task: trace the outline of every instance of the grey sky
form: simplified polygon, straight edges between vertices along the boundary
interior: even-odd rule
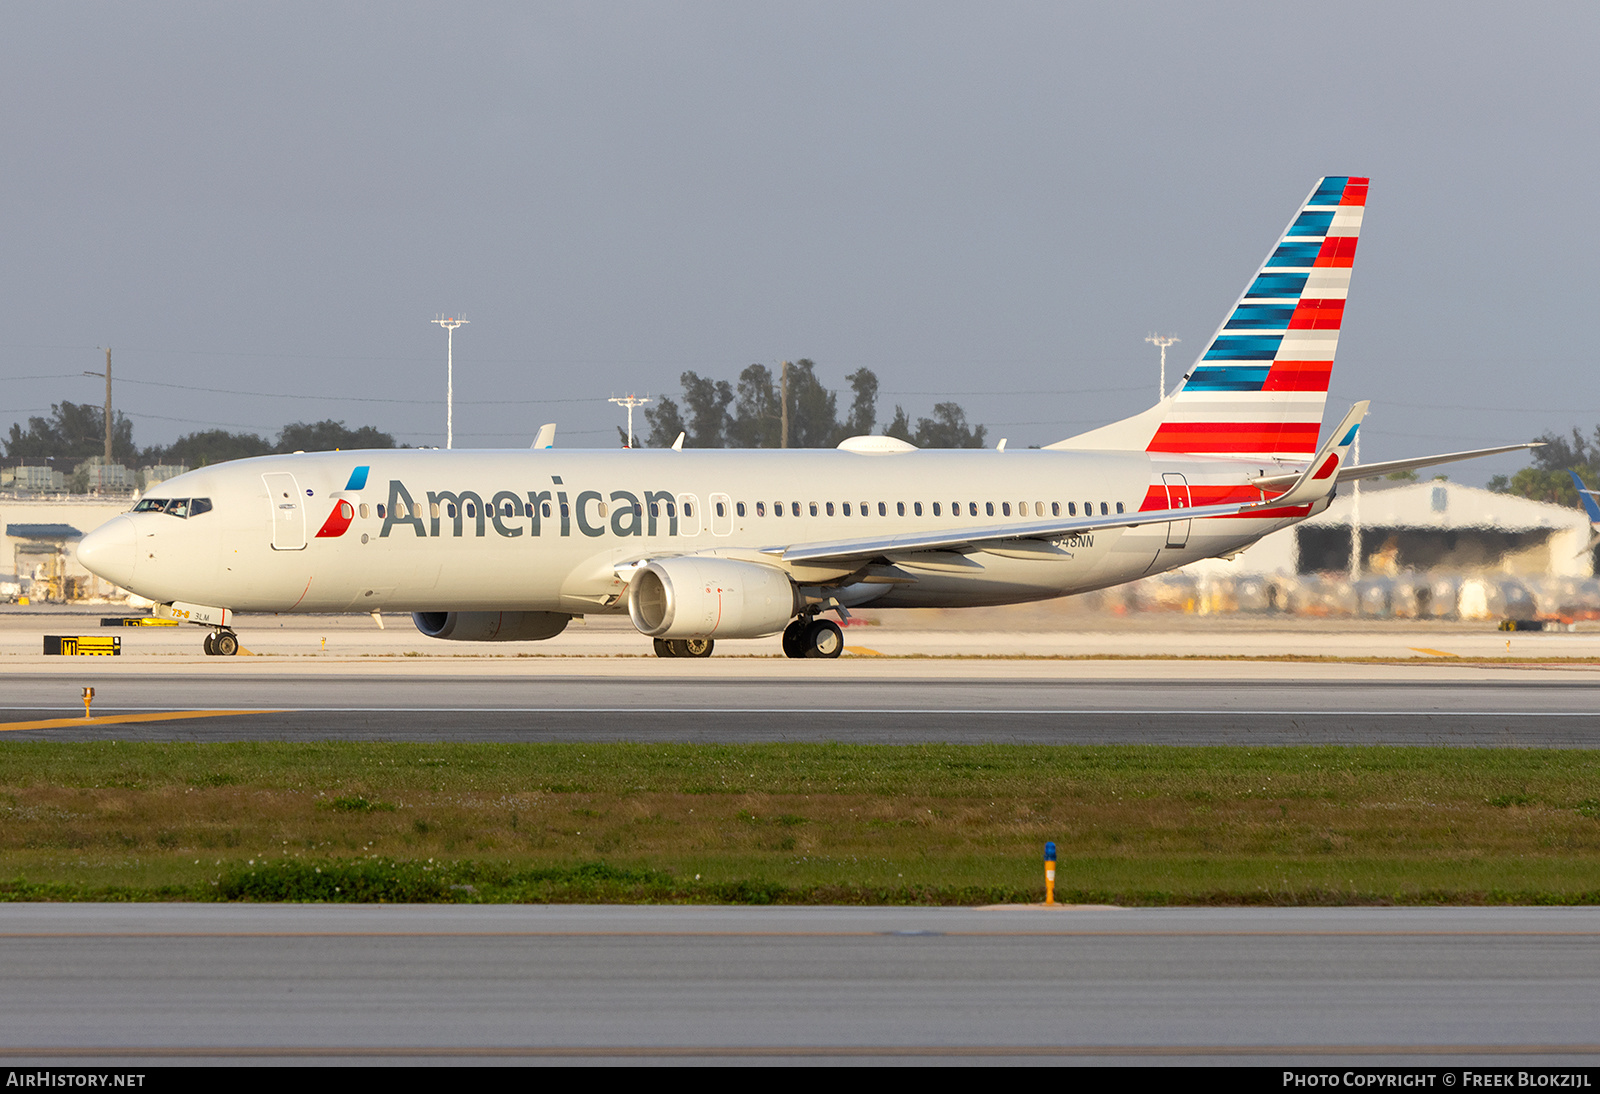
[[[857,4],[9,5],[0,53],[0,161],[4,166],[0,428],[63,398],[98,403],[96,347],[114,346],[119,400],[144,445],[216,425],[274,433],[285,421],[333,418],[385,428],[411,444],[443,443],[444,334],[427,320],[459,309],[472,321],[456,338],[458,446],[527,446],[541,421],[558,421],[564,446],[615,444],[613,393],[675,394],[684,368],[727,379],[752,362],[811,356],[830,385],[864,364],[881,376],[883,421],[900,401],[915,417],[949,396],[1014,446],[1048,442],[1149,406],[1157,384],[1152,329],[1179,335],[1168,372],[1186,368],[1320,174],[1370,174],[1373,183],[1330,404],[1371,397],[1366,460],[1506,442],[1600,422],[1590,329],[1598,283],[1593,190],[1600,171],[1593,55],[1600,9],[1588,4]],[[1524,465],[1503,457],[1453,470],[1469,483]],[[211,394],[132,381],[276,393],[293,398]]]

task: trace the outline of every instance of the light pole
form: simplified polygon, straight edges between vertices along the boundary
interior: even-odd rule
[[[1165,359],[1167,347],[1180,341],[1176,336],[1159,336],[1152,333],[1144,340],[1160,347],[1160,384],[1158,392],[1158,400],[1164,399],[1166,394],[1165,373]]]
[[[440,317],[431,321],[447,330],[447,426],[446,449],[453,449],[453,330],[469,321],[463,318]]]
[[[653,399],[650,397],[636,397],[631,394],[624,398],[612,397],[607,400],[627,408],[627,443],[623,446],[628,449],[632,448],[632,441],[634,437],[632,426],[634,407],[643,405]]]

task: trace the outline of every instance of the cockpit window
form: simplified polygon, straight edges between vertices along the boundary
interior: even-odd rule
[[[213,507],[209,498],[179,499],[155,498],[143,498],[135,506],[133,512],[161,512],[184,519],[211,511]]]

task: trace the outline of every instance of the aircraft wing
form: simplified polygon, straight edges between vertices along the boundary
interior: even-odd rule
[[[1098,530],[1136,527],[1173,521],[1259,514],[1312,502],[1333,488],[1336,470],[1348,455],[1368,405],[1365,401],[1355,404],[1307,466],[1296,475],[1288,476],[1287,489],[1275,496],[1252,502],[1162,509],[1111,515],[985,525],[957,531],[949,530],[763,548],[763,552],[790,562],[864,559],[891,552],[968,548],[1003,547],[1007,541],[1055,539]]]
[[[1056,539],[1080,533],[1119,528],[1129,528],[1172,521],[1248,514],[1252,510],[1280,508],[1275,498],[1263,503],[1231,504],[1157,510],[1094,517],[992,524],[965,529],[864,538],[763,548],[763,552],[790,561],[845,560],[867,558],[891,552],[915,551],[1002,546],[1007,541]]]

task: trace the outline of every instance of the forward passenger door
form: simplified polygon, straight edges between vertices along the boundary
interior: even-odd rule
[[[296,479],[291,473],[276,472],[262,475],[267,488],[272,518],[272,547],[276,550],[300,550],[306,547],[305,515],[303,502]]]

